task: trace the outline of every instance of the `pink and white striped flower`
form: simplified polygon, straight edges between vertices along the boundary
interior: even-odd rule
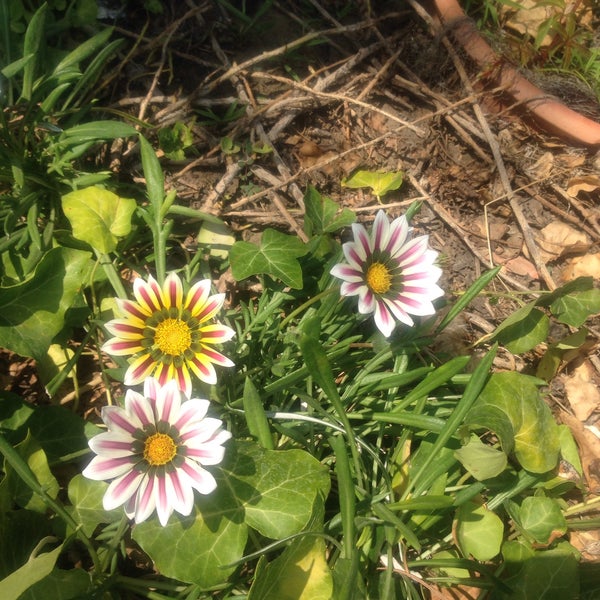
[[[415,325],[410,315],[419,316],[433,315],[436,311],[431,301],[443,295],[443,290],[436,284],[442,272],[436,264],[438,253],[428,247],[428,235],[420,236],[410,239],[410,228],[404,215],[390,222],[383,211],[378,211],[370,235],[361,224],[352,224],[354,241],[343,244],[343,250],[347,263],[339,263],[330,270],[331,274],[343,280],[340,291],[343,296],[358,296],[358,309],[361,314],[373,313],[376,325],[386,338],[391,335],[397,320],[409,326]]]
[[[103,498],[104,509],[112,510],[124,504],[125,513],[137,523],[144,521],[156,510],[161,525],[165,526],[174,510],[185,516],[191,513],[194,503],[194,489],[203,494],[210,494],[216,487],[215,477],[202,466],[220,464],[226,451],[222,445],[231,437],[230,432],[222,429],[220,420],[206,416],[209,400],[183,398],[174,379],[162,386],[153,378],[147,378],[144,385],[144,395],[129,389],[125,397],[125,407],[107,406],[102,408],[102,418],[109,430],[90,439],[89,446],[97,454],[83,472],[85,477],[95,480],[112,480]]]
[[[230,328],[219,323],[209,322],[223,306],[225,294],[210,295],[211,283],[209,279],[196,282],[184,296],[182,282],[176,273],[170,273],[161,287],[150,275],[147,282],[140,278],[135,279],[133,290],[136,301],[116,299],[117,307],[124,317],[108,321],[106,328],[114,337],[104,343],[101,349],[111,355],[132,357],[124,382],[128,386],[140,383],[150,376],[156,377],[161,385],[172,379],[176,380],[179,388],[189,397],[192,393],[191,373],[205,383],[214,384],[217,380],[214,364],[229,367],[234,365],[232,361],[213,348],[214,344],[222,343],[232,338],[235,332]]]

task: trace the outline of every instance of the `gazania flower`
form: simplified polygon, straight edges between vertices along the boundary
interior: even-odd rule
[[[436,283],[441,275],[441,269],[435,265],[438,253],[428,247],[428,235],[409,239],[409,227],[405,215],[389,222],[383,211],[379,211],[374,221],[370,236],[361,224],[352,224],[354,241],[343,244],[343,250],[347,263],[336,264],[331,270],[331,274],[343,280],[340,293],[345,296],[358,295],[358,311],[363,314],[374,313],[375,324],[387,338],[392,332],[397,320],[410,326],[415,325],[410,315],[421,316],[434,314],[433,300],[444,294]]]
[[[89,446],[97,454],[83,472],[84,476],[94,480],[112,480],[103,498],[105,510],[112,510],[124,504],[127,516],[139,523],[145,520],[156,510],[161,525],[165,526],[173,510],[185,516],[191,513],[194,502],[193,488],[202,494],[210,494],[216,487],[216,480],[202,465],[216,465],[222,461],[224,454],[223,443],[232,436],[228,431],[221,429],[222,422],[218,419],[206,417],[209,401],[200,399],[181,400],[181,394],[174,379],[161,387],[154,378],[148,378],[144,385],[144,395],[128,389],[125,399],[125,407],[107,406],[102,408],[102,418],[109,430],[90,439]]]
[[[125,318],[111,320],[105,326],[114,337],[103,344],[102,350],[116,356],[133,356],[125,377],[125,385],[135,385],[154,375],[162,386],[171,379],[176,379],[179,388],[189,397],[192,392],[191,373],[208,384],[215,384],[217,379],[214,364],[222,366],[234,366],[232,361],[214,349],[212,345],[228,341],[235,334],[231,328],[210,321],[223,305],[224,294],[210,295],[211,281],[207,280],[196,282],[184,297],[181,280],[174,272],[166,278],[162,289],[150,275],[146,283],[142,278],[135,279],[133,291],[136,301],[117,299],[117,306]]]

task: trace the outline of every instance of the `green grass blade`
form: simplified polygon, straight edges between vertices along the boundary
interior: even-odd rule
[[[444,428],[435,441],[430,453],[413,476],[403,498],[408,497],[408,492],[413,488],[415,497],[421,495],[425,490],[423,483],[432,462],[438,458],[438,453],[455,433],[469,410],[479,395],[488,379],[491,367],[498,347],[494,345],[477,366],[469,382],[466,387],[463,395],[448,419]]]
[[[38,68],[39,51],[41,43],[45,36],[45,20],[47,8],[47,4],[44,3],[33,15],[26,31],[24,41],[23,56],[34,55],[33,60],[29,61],[25,64],[23,76],[23,88],[21,94],[21,99],[29,101],[32,97],[33,85]]]
[[[274,445],[272,435],[267,418],[265,414],[263,403],[255,386],[248,376],[245,380],[243,396],[243,404],[245,417],[250,433],[257,438],[258,442],[265,448],[269,450],[274,450]]]

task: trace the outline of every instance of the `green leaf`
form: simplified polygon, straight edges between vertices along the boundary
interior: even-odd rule
[[[162,575],[190,583],[194,583],[204,589],[210,588],[226,581],[235,569],[235,565],[227,567],[240,559],[247,541],[247,527],[243,521],[243,510],[234,492],[225,480],[219,477],[217,489],[211,495],[196,497],[196,509],[189,517],[181,518],[175,513],[170,519],[166,527],[162,527],[155,517],[134,527],[132,536],[135,540],[152,559]]]
[[[541,544],[546,544],[563,535],[567,532],[567,523],[560,506],[555,499],[541,496],[529,496],[524,499],[518,512],[518,521],[519,525],[525,532],[533,537],[535,541]]]
[[[359,170],[349,178],[344,178],[341,183],[343,187],[357,188],[370,187],[375,195],[380,197],[391,191],[398,189],[402,185],[404,176],[403,172],[372,172],[363,170]]]
[[[280,539],[303,530],[311,518],[314,502],[318,495],[326,496],[329,488],[329,479],[327,471],[319,462],[308,453],[302,450],[269,451],[256,444],[238,443],[237,461],[228,472],[230,485],[234,488],[245,509],[245,522],[265,536],[275,539]]]
[[[571,353],[585,344],[589,330],[582,326],[579,330],[569,335],[555,343],[550,345],[539,362],[536,371],[536,376],[549,381],[556,375],[563,359],[567,353]]]
[[[480,481],[494,477],[503,472],[507,465],[507,457],[505,453],[485,444],[475,435],[471,435],[469,442],[466,445],[455,451],[455,455],[469,473],[476,479]]]
[[[558,426],[559,432],[560,448],[560,452],[563,459],[573,466],[580,477],[583,476],[583,470],[579,454],[579,450],[572,433],[569,427],[563,424]]]
[[[307,249],[304,243],[296,237],[284,234],[272,229],[268,229],[263,232],[261,240],[260,247],[250,242],[238,241],[232,247],[230,251],[230,259],[233,275],[236,280],[242,280],[253,275],[269,275],[276,279],[280,279],[284,284],[296,289],[302,288],[303,282],[301,268],[297,258],[305,254]]]
[[[589,317],[600,312],[600,289],[590,289],[588,290],[571,292],[567,295],[557,298],[550,306],[551,311],[558,321],[577,328],[581,326],[586,320]]]
[[[19,600],[79,600],[94,597],[91,587],[92,584],[90,574],[80,568],[65,570],[55,568],[45,577],[33,585],[23,594],[19,598]]]
[[[59,484],[50,470],[46,455],[36,440],[29,435],[15,447],[18,453],[25,461],[46,493],[54,499],[58,496]],[[2,487],[6,486],[14,502],[18,505],[26,509],[42,513],[46,512],[47,506],[40,496],[31,489],[19,476],[7,461],[5,467],[6,477],[0,482]]]
[[[493,334],[492,338],[497,340],[501,344],[505,346],[510,352],[517,354],[525,352],[533,348],[538,344],[546,340],[548,334],[550,321],[547,315],[542,311],[536,308],[534,302],[524,306],[512,314],[504,321],[500,324]]]
[[[106,511],[103,507],[102,500],[108,486],[106,482],[89,480],[79,473],[69,482],[68,493],[69,499],[72,505],[72,515],[87,536],[91,536],[98,525],[117,522],[121,519],[123,512],[121,508],[110,511]]]
[[[32,552],[42,538],[52,534],[52,525],[46,514],[23,509],[19,510],[8,510],[0,513],[0,540],[10,540],[10,543],[0,543],[0,579],[4,578],[24,564],[29,558]]]
[[[71,70],[78,67],[80,62],[84,60],[89,56],[101,50],[106,44],[112,33],[112,28],[107,28],[92,37],[77,45],[75,49],[65,56],[54,69],[53,74],[57,75],[63,72]]]
[[[28,101],[31,100],[34,82],[38,74],[39,61],[41,54],[39,51],[41,42],[46,38],[44,30],[45,26],[46,14],[48,7],[45,2],[33,15],[30,20],[25,35],[23,45],[23,56],[27,56],[33,54],[35,58],[25,64],[23,79],[21,98]]]
[[[72,249],[58,247],[47,252],[37,266],[33,277],[18,285],[7,287],[0,287],[0,346],[11,350],[23,356],[42,357],[46,353],[54,338],[62,329],[65,322],[65,314],[72,305],[86,279],[91,265],[89,253]]]
[[[40,554],[32,558],[21,567],[2,580],[0,582],[0,597],[6,599],[17,599],[30,587],[43,579],[52,571],[57,560],[63,548],[62,545],[49,552]]]
[[[331,600],[333,592],[333,579],[325,555],[326,546],[323,540],[311,536],[293,540],[280,556],[267,565],[263,557],[259,563],[249,595],[247,600]]]
[[[483,506],[472,502],[466,502],[458,508],[454,528],[456,539],[463,554],[467,557],[471,556],[478,560],[485,561],[490,560],[500,553],[504,532],[504,526],[501,519],[494,513]]]
[[[270,429],[269,423],[266,417],[263,402],[257,390],[250,377],[246,377],[244,387],[243,397],[244,415],[251,435],[253,435],[263,447],[270,450],[274,449],[273,439]]]
[[[348,226],[355,222],[356,218],[354,212],[346,208],[340,210],[340,206],[335,202],[329,198],[322,196],[313,186],[309,186],[304,196],[305,208],[305,217],[304,230],[308,237],[325,233],[331,233]]]
[[[79,144],[85,142],[107,140],[124,137],[138,136],[137,130],[130,126],[124,123],[116,121],[110,121],[94,121],[72,127],[63,131],[61,138],[61,142],[67,142],[71,145],[76,143]]]
[[[326,469],[309,454],[300,450],[268,451],[253,443],[238,442],[228,446],[225,465],[213,471],[218,484],[217,489],[207,496],[196,495],[196,510],[191,516],[183,518],[176,514],[171,517],[166,527],[161,527],[155,517],[133,528],[133,537],[153,560],[161,574],[208,589],[225,582],[235,569],[235,564],[242,556],[248,535],[248,526],[255,528],[263,535],[277,539],[298,533],[308,524],[318,495],[326,496],[329,483]]]
[[[85,432],[86,422],[79,416],[72,411],[62,406],[37,406],[27,424],[32,434],[44,450],[50,462],[54,462],[70,454],[87,448],[87,438]]]
[[[558,427],[549,408],[540,396],[539,392],[532,378],[513,372],[493,374],[466,418],[466,423],[472,428],[486,428],[497,433],[505,453],[509,454],[513,448],[516,456],[523,468],[534,473],[544,473],[555,467],[558,461],[559,447]]]
[[[230,250],[235,241],[235,238],[230,229],[222,222],[216,223],[205,220],[200,229],[197,238],[198,245],[202,248],[208,247],[210,256],[222,259],[227,259]]]
[[[561,541],[553,549],[535,551],[525,548],[515,548],[519,542],[506,542],[503,547],[507,567],[504,574],[510,576],[505,580],[512,590],[510,594],[497,593],[500,600],[529,600],[533,599],[548,600],[575,600],[579,598],[579,554],[575,548],[565,541]]]
[[[122,198],[111,192],[96,186],[74,191],[62,197],[62,207],[73,228],[73,236],[77,239],[87,243],[100,253],[105,254],[112,252],[116,249],[119,237],[125,237],[131,230],[131,220],[136,207],[136,200]]]

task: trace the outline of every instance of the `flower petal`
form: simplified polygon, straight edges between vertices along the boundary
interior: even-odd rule
[[[156,280],[152,276],[148,276],[148,282],[144,281],[141,277],[136,278],[134,282],[133,291],[134,295],[142,310],[151,314],[160,310],[163,308],[162,291]]]
[[[148,519],[155,509],[156,508],[155,493],[155,477],[147,474],[140,483],[135,499],[134,514],[135,522],[138,524]]]
[[[205,325],[200,328],[199,331],[201,335],[201,339],[202,343],[223,343],[231,339],[235,335],[235,331],[232,329],[219,323],[215,323],[213,324]]]
[[[133,466],[133,460],[131,456],[111,457],[95,456],[82,473],[85,477],[94,480],[107,480],[121,476],[131,470]]]
[[[131,415],[123,408],[116,406],[104,406],[101,411],[101,415],[102,419],[110,431],[120,431],[125,433],[134,434],[136,430],[142,428],[142,423],[136,417]]]
[[[216,480],[211,473],[201,467],[199,464],[192,460],[186,459],[181,468],[189,477],[191,482],[192,487],[202,494],[206,495],[211,493],[217,486]]]
[[[180,393],[175,380],[171,379],[160,390],[156,399],[156,415],[157,421],[164,421],[171,424],[173,423],[179,414],[181,403]]]
[[[144,396],[130,389],[126,391],[125,404],[127,412],[131,415],[135,415],[140,422],[142,427],[150,424],[154,424],[154,414],[151,406]]]
[[[176,273],[172,272],[167,276],[163,285],[163,294],[162,294],[166,308],[170,308],[173,307],[178,308],[182,306],[183,296],[183,288],[181,280]]]
[[[177,430],[182,434],[190,427],[201,421],[205,416],[208,410],[210,403],[208,400],[202,399],[191,399],[186,401],[182,402],[178,418],[174,425]]]
[[[103,498],[103,505],[106,510],[112,510],[125,503],[136,493],[144,475],[144,473],[131,468],[128,472],[111,482]]]
[[[124,379],[125,385],[130,386],[136,385],[140,383],[150,376],[157,366],[157,364],[150,354],[146,353],[133,360],[126,372]]]
[[[167,482],[167,476],[162,475],[155,478],[155,491],[154,495],[156,503],[156,511],[160,522],[162,526],[166,526],[168,522],[169,518],[173,511],[173,507],[170,502],[170,497],[167,491],[167,486],[171,482]]]
[[[201,308],[206,302],[210,294],[212,284],[209,279],[205,279],[194,284],[187,293],[183,308],[188,310],[193,314],[201,309]]]
[[[381,332],[386,338],[390,336],[395,327],[396,323],[391,313],[387,307],[382,301],[376,302],[374,317],[375,323]]]
[[[180,469],[171,473],[167,473],[165,480],[169,505],[177,512],[187,517],[191,513],[194,503],[194,499],[192,482],[187,474]]]
[[[129,356],[136,353],[144,351],[144,347],[140,343],[139,339],[125,340],[115,337],[105,342],[102,346],[101,350],[109,355],[118,356]]]
[[[120,432],[115,432],[109,431],[97,435],[91,438],[88,443],[89,447],[97,454],[107,458],[126,457],[131,457],[132,453],[132,445],[135,440],[131,435]]]

